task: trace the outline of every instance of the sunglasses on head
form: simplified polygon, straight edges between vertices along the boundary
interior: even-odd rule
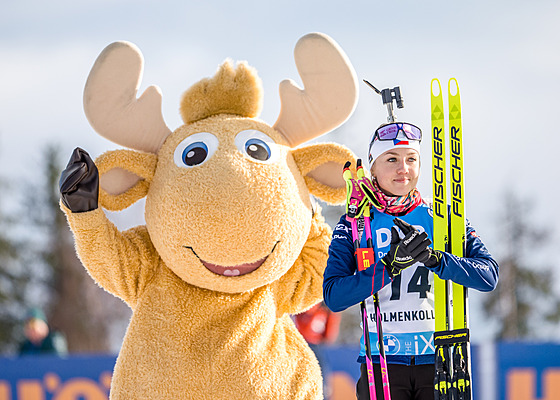
[[[410,140],[422,140],[422,134],[421,129],[414,125],[407,123],[399,123],[395,122],[382,126],[375,131],[374,136],[374,141],[377,137],[378,140],[393,140],[397,138],[399,132],[403,132],[404,135]]]

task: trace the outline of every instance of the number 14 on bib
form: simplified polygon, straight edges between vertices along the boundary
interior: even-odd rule
[[[432,160],[433,196],[434,250],[446,251],[460,257],[464,257],[465,236],[463,157],[461,111],[459,88],[455,78],[451,78],[448,83],[448,93],[449,131],[445,129],[443,94],[439,80],[433,79],[431,85]],[[434,276],[435,314],[435,325],[434,342],[436,351],[434,389],[435,400],[471,400],[470,364],[469,357],[468,303],[467,288]],[[448,205],[448,194],[451,201]]]

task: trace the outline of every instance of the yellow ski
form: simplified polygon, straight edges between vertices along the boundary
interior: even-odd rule
[[[459,257],[464,257],[465,235],[463,155],[461,111],[459,88],[455,78],[451,78],[448,83],[449,133],[449,172],[447,172],[446,137],[441,86],[437,79],[432,80],[431,91],[432,149],[432,158],[434,233],[434,250],[448,251]],[[441,280],[436,275],[434,279],[435,311],[435,326],[434,341],[436,352],[436,366],[434,386],[435,400],[471,400],[471,388],[469,368],[469,343],[467,289],[460,285],[452,283],[452,297],[449,288],[449,282]],[[451,184],[450,193],[451,203],[449,207],[449,219],[447,200],[448,188],[446,183],[448,176]]]

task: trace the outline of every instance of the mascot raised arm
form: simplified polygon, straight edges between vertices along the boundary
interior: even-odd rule
[[[295,60],[304,88],[287,79],[280,84],[281,112],[274,126],[257,119],[262,106],[262,87],[255,70],[244,62],[235,65],[227,59],[213,77],[201,80],[184,93],[179,107],[184,124],[172,132],[162,120],[160,90],[152,85],[137,99],[143,66],[142,54],[132,43],[116,42],[104,49],[93,66],[84,90],[84,108],[90,124],[99,134],[128,149],[105,152],[93,162],[85,151],[77,147],[60,179],[61,205],[75,237],[77,253],[93,279],[106,290],[125,301],[133,312],[114,370],[110,396],[115,399],[322,399],[322,381],[318,362],[290,318],[319,302],[322,297],[322,278],[331,232],[309,195],[331,203],[342,203],[346,195],[341,173],[344,161],[356,159],[349,149],[333,143],[302,144],[340,126],[353,112],[357,99],[357,80],[354,70],[340,47],[325,34],[313,33],[300,38],[294,50]],[[102,210],[121,211],[145,196],[145,225],[120,232]]]

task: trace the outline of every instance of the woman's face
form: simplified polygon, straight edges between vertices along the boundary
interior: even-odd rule
[[[409,148],[395,148],[384,153],[376,159],[371,170],[372,177],[376,178],[377,182],[384,193],[390,196],[403,196],[407,194],[416,187],[419,176],[420,168],[420,158],[418,152]]]

